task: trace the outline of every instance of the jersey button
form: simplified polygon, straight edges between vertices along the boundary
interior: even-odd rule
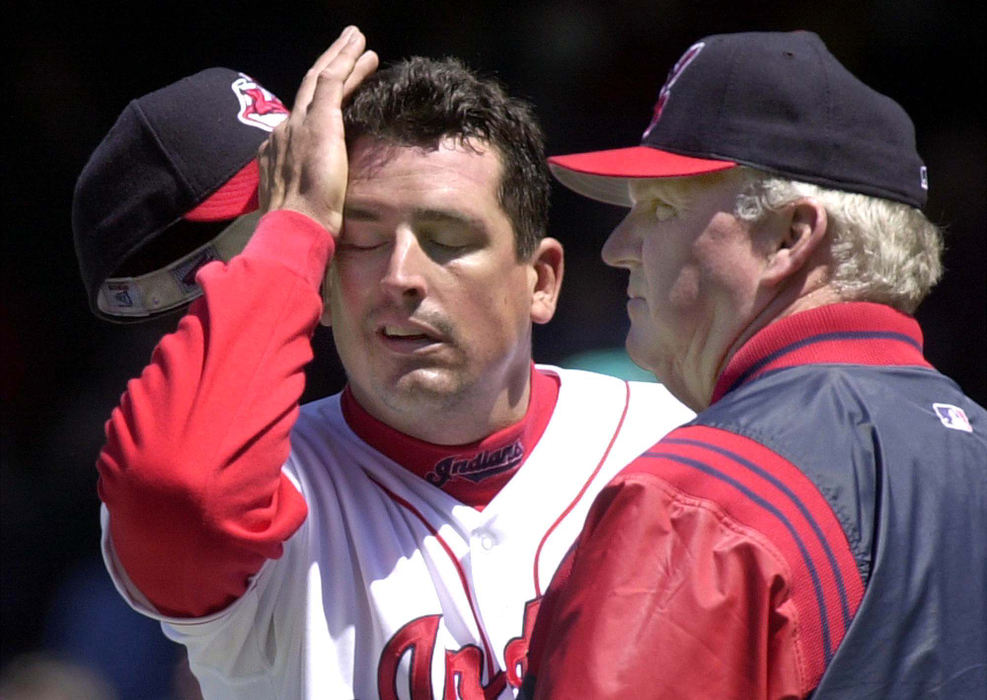
[[[496,540],[492,534],[485,533],[480,536],[480,543],[484,550],[490,550],[497,544]]]

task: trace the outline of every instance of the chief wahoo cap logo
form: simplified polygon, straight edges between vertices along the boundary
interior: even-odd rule
[[[278,98],[250,77],[241,73],[239,78],[234,81],[231,86],[239,101],[241,107],[236,118],[243,123],[270,132],[288,116],[289,112]]]
[[[654,107],[654,112],[651,120],[641,139],[646,139],[657,124],[670,94],[671,89],[682,73],[696,57],[705,46],[705,42],[698,42],[690,47],[674,65],[670,71],[663,86],[660,91],[658,99]]]

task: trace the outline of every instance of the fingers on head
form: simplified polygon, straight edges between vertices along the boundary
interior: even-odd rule
[[[341,81],[345,80],[358,56],[364,51],[366,40],[363,34],[353,25],[345,28],[335,42],[318,58],[307,72],[296,95],[295,112],[300,108],[303,113],[308,107],[314,96],[317,86],[323,79],[327,70],[333,70],[346,73],[336,78]]]
[[[343,88],[344,97],[348,96],[370,75],[375,72],[379,64],[379,59],[376,53],[372,51],[364,51],[357,60],[353,69],[345,80]]]

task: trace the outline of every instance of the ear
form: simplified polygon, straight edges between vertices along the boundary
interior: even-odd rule
[[[798,200],[770,218],[767,225],[771,227],[772,247],[767,258],[767,263],[762,275],[762,281],[769,286],[775,286],[790,278],[804,268],[815,253],[819,250],[828,230],[828,218],[826,210],[823,205],[813,198],[804,198]]]
[[[559,241],[553,238],[546,237],[542,239],[530,260],[531,278],[533,285],[531,309],[531,318],[534,323],[541,324],[547,323],[554,316],[561,287],[564,270],[564,253],[562,245]]]

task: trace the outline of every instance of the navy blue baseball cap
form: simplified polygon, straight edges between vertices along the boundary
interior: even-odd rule
[[[807,31],[734,33],[708,36],[693,44],[672,68],[660,92],[651,121],[637,146],[548,158],[551,171],[562,184],[587,197],[629,207],[628,185],[629,179],[694,176],[745,165],[792,179],[830,188],[890,199],[921,209],[927,201],[927,171],[916,149],[913,122],[896,102],[864,84],[839,63],[816,34]]]
[[[131,101],[86,163],[74,188],[72,223],[77,256],[90,307],[99,318],[120,322],[143,321],[184,305],[201,294],[194,273],[205,263],[215,259],[226,260],[242,250],[252,232],[257,218],[259,171],[256,158],[259,146],[289,113],[279,99],[246,74],[219,67],[204,70]]]

